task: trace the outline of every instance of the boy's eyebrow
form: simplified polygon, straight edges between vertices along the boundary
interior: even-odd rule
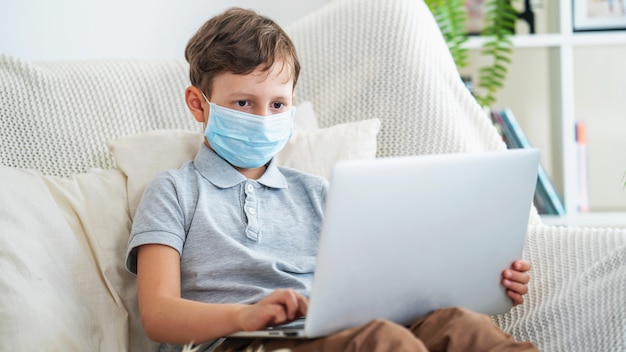
[[[257,98],[257,96],[253,94],[242,92],[233,92],[228,96],[234,99],[235,98],[244,98],[248,99]],[[272,97],[271,100],[289,100],[292,98],[285,95],[278,95]]]

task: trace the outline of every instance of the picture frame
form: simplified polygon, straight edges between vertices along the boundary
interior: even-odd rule
[[[573,14],[572,18],[573,32],[594,31],[626,30],[626,0],[572,0],[572,8]]]
[[[467,35],[481,35],[485,26],[485,17],[486,7],[488,0],[464,0],[465,10],[467,15],[466,28]],[[518,19],[526,23],[527,27],[522,27],[530,34],[535,34],[535,17],[530,0],[519,1],[521,6],[523,6],[521,10],[518,10],[517,15]],[[519,31],[516,27],[516,33]]]
[[[480,35],[483,30],[485,19],[485,10],[486,0],[466,0],[464,3],[465,9],[467,13],[466,32],[470,35]]]

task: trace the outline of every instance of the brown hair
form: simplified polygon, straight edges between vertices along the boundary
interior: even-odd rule
[[[231,8],[207,21],[189,41],[185,50],[185,57],[189,64],[191,84],[197,87],[210,96],[214,78],[220,74],[226,72],[237,74],[247,74],[252,72],[260,66],[267,73],[275,61],[282,60],[285,66],[291,70],[294,89],[299,75],[300,66],[294,46],[291,40],[281,27],[272,20],[253,11],[240,8]]]

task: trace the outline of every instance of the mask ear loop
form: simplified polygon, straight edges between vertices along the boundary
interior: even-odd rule
[[[208,104],[210,104],[210,102],[204,93],[204,92],[201,91],[201,93],[203,97]]]

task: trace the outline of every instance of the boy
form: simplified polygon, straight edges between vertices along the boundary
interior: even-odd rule
[[[211,19],[201,27],[188,43],[185,54],[190,66],[191,85],[185,92],[186,103],[195,119],[203,124],[205,139],[195,159],[178,169],[159,174],[147,187],[135,217],[128,247],[126,267],[137,275],[139,308],[144,328],[150,338],[162,343],[160,350],[180,350],[182,343],[203,342],[203,350],[227,351],[262,346],[267,350],[288,346],[295,351],[329,350],[333,351],[360,350],[364,351],[445,349],[450,350],[506,349],[525,350],[532,349],[532,345],[515,342],[485,316],[459,309],[447,309],[436,311],[408,328],[379,320],[320,339],[310,340],[277,340],[217,339],[235,331],[260,329],[270,325],[284,323],[306,314],[327,185],[324,179],[290,169],[277,167],[273,158],[283,147],[291,135],[292,127],[294,91],[300,67],[293,43],[282,29],[272,21],[251,11],[233,8]],[[503,283],[515,304],[521,303],[527,290],[529,263],[518,261],[504,272]]]

